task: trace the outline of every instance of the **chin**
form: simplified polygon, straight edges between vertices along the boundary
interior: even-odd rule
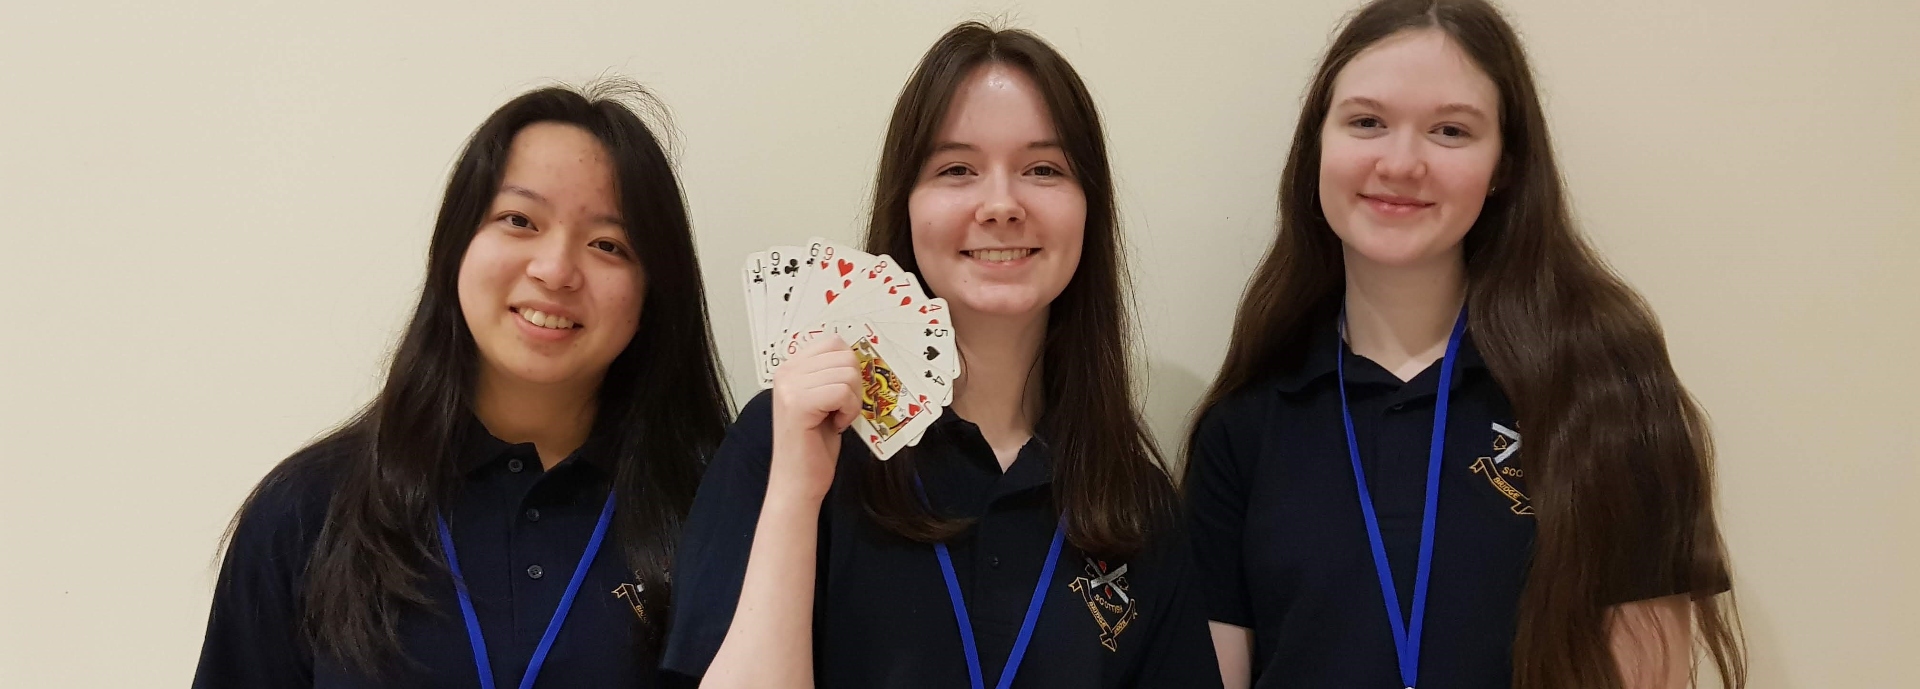
[[[506,363],[498,369],[505,378],[522,383],[538,385],[548,385],[569,382],[580,375],[579,367],[537,356],[528,355]]]
[[[1421,266],[1447,255],[1447,251],[1435,249],[1433,245],[1422,237],[1412,241],[1401,241],[1397,238],[1387,239],[1376,235],[1373,241],[1364,241],[1349,245],[1349,251],[1369,263],[1385,267],[1404,268]]]

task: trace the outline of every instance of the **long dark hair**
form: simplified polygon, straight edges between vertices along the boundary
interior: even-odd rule
[[[1728,686],[1745,685],[1745,655],[1731,598],[1713,595],[1731,584],[1712,505],[1712,449],[1705,415],[1679,381],[1651,308],[1599,259],[1574,226],[1528,63],[1516,34],[1497,9],[1483,0],[1374,0],[1353,15],[1331,45],[1308,89],[1280,185],[1278,234],[1242,297],[1225,363],[1201,406],[1202,412],[1264,377],[1299,365],[1314,325],[1335,318],[1345,289],[1341,243],[1317,209],[1321,136],[1336,75],[1359,53],[1384,38],[1415,28],[1444,31],[1498,85],[1503,152],[1486,206],[1464,240],[1471,333],[1527,435],[1528,477],[1537,513],[1537,533],[1514,642],[1514,685],[1523,689],[1621,687],[1608,637],[1609,607],[1644,595],[1647,573],[1629,566],[1660,553],[1656,576],[1690,593],[1698,637]]]
[[[647,277],[646,297],[638,330],[604,375],[586,449],[614,459],[618,517],[612,535],[642,585],[651,620],[665,620],[673,545],[706,461],[724,433],[730,407],[712,342],[688,214],[667,152],[631,107],[657,107],[657,102],[631,81],[607,80],[584,92],[555,87],[530,91],[499,108],[475,131],[454,167],[435,223],[422,293],[378,395],[361,413],[316,445],[345,446],[348,458],[306,571],[305,631],[316,650],[362,671],[380,674],[401,658],[397,619],[404,608],[429,604],[420,582],[446,572],[435,538],[434,514],[457,493],[456,456],[463,438],[472,433],[478,352],[459,305],[457,283],[462,258],[498,191],[513,138],[526,126],[543,121],[571,124],[594,134],[613,160],[621,217]],[[293,462],[332,454],[302,452],[274,471],[254,495],[295,469]],[[650,626],[635,636],[645,645],[657,644],[661,630]]]
[[[1132,400],[1126,273],[1103,128],[1091,96],[1076,72],[1056,50],[1033,34],[966,22],[945,33],[924,55],[898,98],[883,145],[865,245],[869,252],[891,254],[905,270],[916,271],[908,203],[957,88],[981,65],[1002,64],[1025,71],[1043,94],[1055,131],[1087,204],[1082,254],[1071,280],[1050,305],[1040,366],[1043,411],[1035,429],[1053,456],[1053,484],[1056,506],[1067,516],[1070,541],[1087,552],[1122,555],[1137,551],[1173,508],[1175,497],[1165,466]],[[943,540],[966,528],[966,522],[939,519],[922,508],[911,486],[912,449],[888,462],[870,462],[863,485],[867,512],[888,530],[922,542]]]

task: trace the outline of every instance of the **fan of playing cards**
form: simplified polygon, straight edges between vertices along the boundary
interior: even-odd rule
[[[862,380],[862,412],[853,425],[878,459],[886,460],[903,447],[915,445],[952,398],[952,382],[962,374],[945,300],[927,298],[916,277],[885,255],[875,256],[815,237],[804,246],[778,246],[748,255],[743,272],[753,351],[762,387],[771,387],[775,368],[825,332],[839,335],[856,353]]]

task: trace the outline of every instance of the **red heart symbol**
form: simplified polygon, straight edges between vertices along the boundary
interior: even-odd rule
[[[876,433],[869,436],[869,441],[877,444],[880,440]]]
[[[868,339],[872,343],[877,345],[879,342],[879,338],[870,335]]]
[[[910,415],[917,415],[920,411],[920,405],[909,404],[908,408]]]
[[[837,298],[837,294],[832,291],[827,291],[825,295],[826,302],[830,304]]]
[[[937,325],[941,322],[937,319],[933,319],[928,322],[932,325]]]
[[[900,303],[901,306],[905,306],[909,305],[911,301],[911,297],[904,297]]]
[[[850,280],[843,280],[843,288],[848,287],[850,286],[852,281]]]
[[[843,259],[837,260],[838,271],[840,275],[845,276],[853,269],[853,264]]]

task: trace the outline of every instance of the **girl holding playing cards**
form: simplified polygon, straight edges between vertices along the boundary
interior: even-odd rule
[[[1609,270],[1575,229],[1526,57],[1512,28],[1486,0],[1375,0],[1357,12],[1335,38],[1307,92],[1281,183],[1279,233],[1244,294],[1228,355],[1190,439],[1185,496],[1223,675],[1233,687],[1521,687],[1530,689],[1688,687],[1698,649],[1728,686],[1744,685],[1743,651],[1728,592],[1730,581],[1712,505],[1712,455],[1704,415],[1678,380],[1650,307]]]
[[[195,688],[525,686],[655,687],[658,640],[668,601],[667,563],[705,458],[722,438],[729,404],[719,380],[690,226],[675,173],[655,135],[629,107],[639,88],[612,82],[586,93],[552,87],[528,93],[499,108],[472,135],[449,179],[428,250],[425,284],[380,393],[358,417],[281,463],[261,482],[238,515],[218,581]]]
[[[947,306],[964,370],[953,384],[952,402],[914,444],[881,461],[859,435],[844,432],[860,413],[871,370],[839,336],[821,335],[773,371],[772,391],[749,402],[710,466],[695,502],[675,570],[675,619],[663,666],[712,687],[1206,687],[1220,684],[1169,480],[1130,397],[1122,253],[1102,128],[1091,97],[1073,69],[1050,46],[1028,33],[968,23],[951,30],[926,53],[898,98],[878,171],[866,252],[893,257]],[[938,347],[898,346],[910,359],[939,358]],[[889,367],[910,372],[925,362],[895,361]]]

